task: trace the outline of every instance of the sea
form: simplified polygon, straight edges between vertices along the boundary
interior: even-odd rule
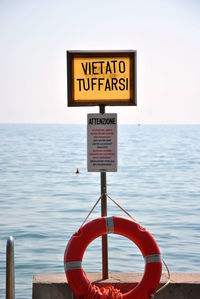
[[[6,270],[6,243],[9,236],[14,236],[15,262],[15,289],[16,299],[32,298],[32,282],[34,274],[43,273],[64,273],[63,258],[66,246],[70,238],[79,228],[95,203],[100,196],[100,173],[87,172],[87,130],[85,125],[46,125],[18,124],[0,124],[0,299],[5,298]],[[199,273],[200,265],[200,125],[118,125],[118,172],[107,173],[107,193],[114,200],[153,235],[171,272]],[[140,251],[130,240],[118,235],[110,234],[108,240],[109,272],[144,272],[144,261]],[[101,237],[91,243],[86,250],[83,259],[83,267],[86,272],[102,272]],[[108,216],[115,215],[129,217],[108,198],[107,203]],[[87,221],[101,217],[101,207],[99,203]],[[78,167],[80,174],[75,174]]]

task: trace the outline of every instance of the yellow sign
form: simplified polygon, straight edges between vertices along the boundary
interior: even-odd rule
[[[68,52],[68,106],[81,106],[98,105],[102,104],[107,105],[136,105],[136,74],[135,70],[136,64],[135,60],[136,52],[72,52]]]

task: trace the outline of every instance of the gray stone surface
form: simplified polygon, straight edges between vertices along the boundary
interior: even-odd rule
[[[35,274],[33,280],[33,299],[74,299],[72,293],[67,281],[65,274]],[[180,273],[171,273],[171,281],[169,285],[162,291],[155,295],[155,299],[200,299],[200,274],[186,273],[188,274]],[[90,281],[94,283],[99,286],[104,286],[108,284],[111,284],[116,287],[121,289],[122,293],[126,292],[134,287],[141,280],[142,274],[136,273],[109,273],[109,279],[105,280],[101,279],[101,273],[89,273],[87,275]],[[160,286],[164,285],[167,280],[167,275],[163,273]]]

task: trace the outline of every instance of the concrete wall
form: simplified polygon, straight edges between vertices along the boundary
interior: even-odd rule
[[[65,274],[36,274],[33,278],[33,299],[74,299],[72,293],[67,281]],[[155,299],[200,299],[200,274],[193,274],[171,273],[171,281],[169,285],[162,291],[155,295]],[[101,280],[101,273],[91,273],[87,275],[89,280],[99,286],[104,286],[110,284],[117,288],[121,288],[120,289],[122,293],[126,292],[134,287],[141,280],[142,274],[134,273],[109,273],[109,279],[105,280]],[[165,273],[162,277],[160,286],[164,284],[168,280]]]

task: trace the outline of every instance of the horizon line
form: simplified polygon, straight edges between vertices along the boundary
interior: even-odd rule
[[[54,122],[56,123],[46,122],[12,122],[0,122],[0,125],[87,125],[87,123],[60,123]],[[145,123],[139,122],[137,123],[118,123],[118,125],[133,125],[137,126],[152,125],[200,125],[200,123]]]

